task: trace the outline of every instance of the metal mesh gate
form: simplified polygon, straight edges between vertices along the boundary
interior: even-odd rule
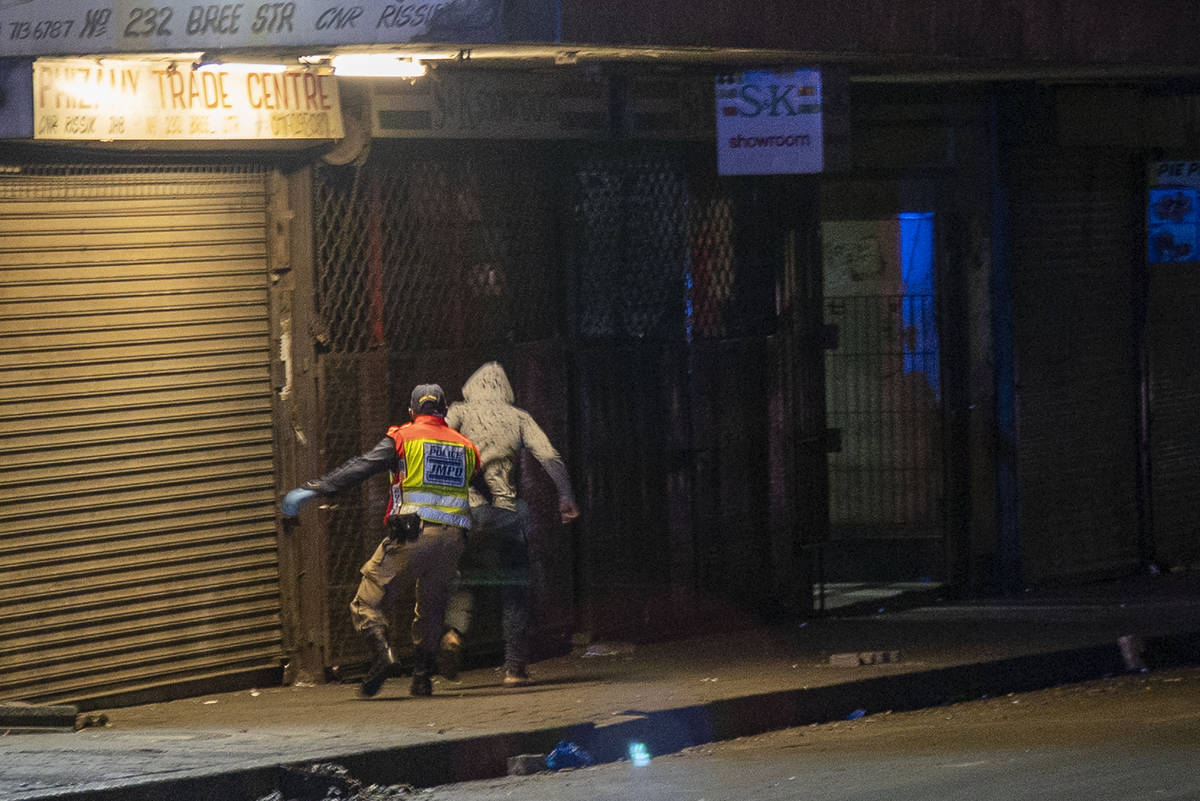
[[[827,222],[823,225],[825,244],[825,322],[837,328],[836,346],[826,356],[826,404],[828,425],[839,433],[838,447],[829,456],[830,485],[829,540],[824,546],[824,578],[835,581],[944,579],[944,482],[938,329],[932,275],[932,214],[906,214],[878,221]]]
[[[684,279],[688,253],[685,233],[687,229],[686,188],[682,165],[663,158],[662,154],[647,152],[636,157],[589,154],[575,170],[575,220],[581,245],[576,255],[573,331],[580,337],[679,341],[684,336]]]
[[[539,629],[572,632],[579,600],[593,631],[670,626],[695,612],[698,596],[760,599],[777,588],[770,564],[779,495],[769,477],[779,473],[779,455],[768,443],[782,421],[768,412],[779,405],[774,329],[775,269],[744,197],[712,175],[709,155],[687,146],[408,142],[375,147],[366,166],[318,169],[315,186],[319,305],[324,324],[325,467],[374,444],[389,420],[403,419],[408,390],[416,381],[439,380],[453,401],[463,380],[485,359],[500,358],[513,377],[519,405],[534,414],[566,457],[585,516],[567,534],[556,523],[553,491],[536,470],[524,470],[522,491],[540,512],[532,544]],[[344,611],[358,581],[357,569],[377,540],[381,501],[363,493],[340,499],[329,517],[331,657],[335,662],[362,656]],[[410,602],[396,604],[398,631],[406,622]],[[388,396],[381,405],[366,396]]]
[[[844,535],[908,529],[913,534],[937,534],[940,528],[941,488],[938,405],[935,389],[926,376],[937,376],[937,350],[910,345],[913,320],[923,330],[933,330],[933,295],[828,298],[825,318],[839,325],[839,348],[830,355],[828,407],[829,425],[841,432],[841,451],[831,456],[831,482],[835,489],[831,496],[831,523]]]
[[[708,599],[756,603],[778,588],[769,568],[771,498],[768,408],[774,363],[767,336],[773,331],[774,264],[757,260],[754,248],[737,249],[738,237],[748,240],[744,201],[730,184],[722,184],[687,147],[652,145],[610,151],[598,148],[576,162],[572,172],[575,270],[571,331],[577,343],[576,432],[588,520],[586,537],[581,542],[585,594],[582,624],[593,631],[635,631],[643,635],[680,630]]]
[[[325,468],[329,468],[379,441],[388,423],[405,421],[409,389],[417,382],[439,381],[453,401],[466,377],[485,359],[500,358],[515,384],[536,384],[562,365],[540,364],[555,353],[524,344],[551,341],[558,331],[563,292],[553,257],[554,195],[547,158],[527,145],[377,144],[365,166],[319,169],[315,186],[318,304],[325,325],[324,382]],[[331,654],[335,662],[355,659],[362,651],[344,611],[358,583],[358,569],[382,536],[383,488],[370,481],[359,493],[345,493],[329,517]],[[532,412],[562,448],[565,398],[517,396],[522,406]],[[412,598],[404,597],[395,605],[395,631],[405,631]],[[474,636],[485,639],[490,633],[486,626]],[[536,498],[540,488],[530,487],[526,493]]]

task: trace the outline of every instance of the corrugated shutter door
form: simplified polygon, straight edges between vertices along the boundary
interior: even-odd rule
[[[265,175],[261,170],[199,167],[125,169],[96,167],[0,169],[0,699],[75,700],[133,693],[280,666],[281,639],[275,527],[267,291]]]
[[[1107,573],[1137,565],[1137,383],[1132,344],[1132,226],[1137,207],[1130,195],[1132,168],[1123,153],[1088,153],[1022,154],[1013,163],[1012,211],[1014,339],[1017,371],[1020,525],[1025,578],[1032,582]]]
[[[1151,264],[1148,340],[1151,377],[1151,472],[1155,558],[1165,566],[1184,566],[1200,562],[1200,447],[1200,331],[1200,319],[1195,312],[1200,306],[1200,267],[1194,264]]]

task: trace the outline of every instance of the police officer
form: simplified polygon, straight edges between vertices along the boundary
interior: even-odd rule
[[[441,637],[444,613],[471,520],[467,485],[487,490],[477,473],[480,452],[468,438],[445,424],[446,402],[441,386],[423,383],[413,390],[409,410],[411,422],[389,428],[384,438],[370,451],[350,459],[327,474],[287,493],[281,505],[283,514],[294,517],[309,500],[343,491],[384,470],[389,471],[391,490],[385,517],[389,533],[361,569],[362,579],[350,607],[353,626],[366,637],[374,659],[359,689],[364,698],[377,694],[394,664],[387,637],[387,617],[382,607],[390,584],[415,577],[416,603],[411,633],[415,656],[410,693],[415,696],[431,695],[434,652]]]

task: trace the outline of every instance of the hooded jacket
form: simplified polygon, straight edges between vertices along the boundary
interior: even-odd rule
[[[463,401],[454,403],[448,408],[446,423],[461,432],[475,444],[480,454],[480,470],[492,496],[492,505],[515,512],[519,485],[520,456],[522,448],[527,448],[554,482],[561,502],[574,500],[568,472],[559,454],[544,432],[529,413],[513,405],[514,393],[503,367],[498,362],[488,362],[477,369],[462,387]],[[482,505],[486,501],[472,488],[471,505]]]

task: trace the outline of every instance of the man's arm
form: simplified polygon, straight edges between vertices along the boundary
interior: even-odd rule
[[[548,437],[528,412],[521,411],[521,437],[523,446],[527,448],[555,484],[558,493],[560,515],[563,523],[567,523],[579,516],[579,510],[575,501],[568,471],[558,452],[551,443]]]
[[[298,514],[301,508],[315,497],[332,495],[356,485],[369,477],[397,466],[396,442],[390,437],[386,436],[366,453],[351,458],[320,478],[309,480],[300,487],[287,493],[282,504],[283,515],[291,516]]]

